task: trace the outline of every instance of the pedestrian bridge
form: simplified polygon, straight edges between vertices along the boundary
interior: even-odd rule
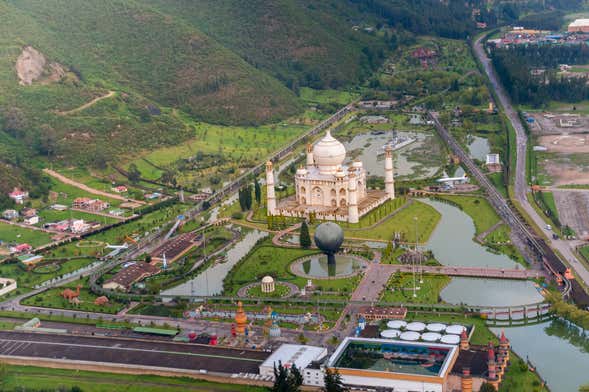
[[[443,266],[425,266],[381,264],[378,269],[382,272],[391,274],[396,272],[411,273],[414,271],[417,273],[421,272],[429,274],[435,274],[452,276],[484,278],[503,279],[514,279],[523,280],[541,278],[541,272],[536,270],[514,269],[501,269],[481,267]]]

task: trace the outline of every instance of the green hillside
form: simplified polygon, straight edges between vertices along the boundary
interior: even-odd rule
[[[247,6],[238,0],[148,0],[151,4],[168,13],[172,13],[190,24],[199,28],[241,56],[251,64],[269,72],[294,90],[299,86],[307,86],[315,88],[336,88],[356,83],[369,75],[383,58],[386,42],[375,34],[369,34],[360,27],[376,25],[379,19],[370,13],[360,14],[354,5],[345,1],[279,0],[274,1],[256,0],[248,1]]]
[[[123,0],[88,2],[80,0],[17,0],[0,2],[0,109],[4,129],[10,136],[39,151],[64,157],[68,161],[99,164],[129,150],[178,143],[192,135],[171,109],[179,109],[202,121],[231,124],[257,124],[277,120],[299,112],[301,107],[295,95],[274,78],[254,68],[237,55],[217,43],[195,28],[138,2]],[[25,45],[30,45],[45,55],[49,61],[60,63],[69,73],[59,81],[52,83],[34,83],[30,86],[19,86],[14,64]],[[97,97],[104,96],[110,90],[117,92],[113,96],[102,100],[87,109],[65,115],[58,113],[70,111]]]

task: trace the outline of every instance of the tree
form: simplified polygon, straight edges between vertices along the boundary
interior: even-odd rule
[[[300,246],[305,249],[308,249],[311,245],[311,240],[309,232],[309,229],[307,224],[305,220],[303,222],[300,229],[300,236],[299,234],[300,240]]]
[[[579,387],[579,392],[589,392],[589,384],[586,384]]]
[[[256,178],[254,182],[254,186],[255,198],[257,204],[260,205],[261,203],[261,188],[258,179]]]
[[[324,386],[322,389],[323,392],[346,392],[350,390],[344,386],[341,376],[338,370],[336,368],[335,370],[327,369],[324,378]]]
[[[284,367],[279,360],[278,366],[274,365],[274,375],[275,379],[274,384],[270,390],[273,392],[296,392],[300,391],[300,387],[302,384],[302,376],[295,364],[290,370]]]
[[[141,173],[137,167],[136,164],[133,163],[129,166],[127,176],[129,180],[133,183],[136,183],[140,181],[141,177]]]
[[[479,391],[480,392],[496,392],[496,390],[494,386],[489,383],[483,383],[480,388]]]

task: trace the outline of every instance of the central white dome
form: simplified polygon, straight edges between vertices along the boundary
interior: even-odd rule
[[[318,167],[321,173],[328,174],[334,174],[339,166],[341,166],[345,159],[346,155],[346,150],[343,144],[336,139],[331,135],[329,130],[327,130],[326,135],[313,147],[313,154],[314,162]]]

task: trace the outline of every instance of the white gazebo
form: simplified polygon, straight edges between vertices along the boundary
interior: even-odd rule
[[[262,278],[261,285],[261,289],[262,293],[271,293],[275,291],[275,284],[274,279],[270,276],[266,276]]]

